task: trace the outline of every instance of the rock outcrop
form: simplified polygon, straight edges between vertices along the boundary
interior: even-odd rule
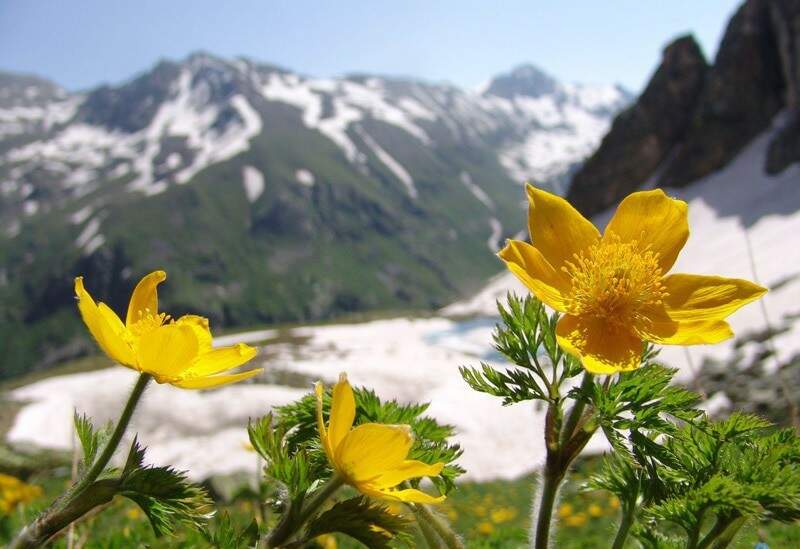
[[[597,152],[589,158],[573,179],[568,198],[580,211],[591,214],[604,209],[638,186],[656,171],[673,146],[684,134],[691,121],[691,113],[704,84],[708,66],[698,45],[692,36],[686,36],[676,40],[664,49],[662,61],[645,90],[635,104],[617,116],[610,131],[603,140]]]
[[[618,116],[598,149],[575,174],[567,197],[584,214],[591,215],[603,210],[646,183],[658,186],[685,186],[725,166],[755,137],[776,121],[781,124],[769,147],[765,168],[768,173],[779,173],[791,164],[800,161],[800,0],[747,0],[730,20],[712,67],[707,66],[697,45],[691,37],[679,38],[665,49],[661,65],[636,103]]]

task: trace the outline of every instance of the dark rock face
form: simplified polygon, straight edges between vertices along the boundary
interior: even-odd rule
[[[567,199],[587,216],[601,211],[644,182],[658,167],[667,156],[676,141],[682,137],[691,121],[691,113],[704,84],[708,66],[698,45],[690,35],[676,40],[664,49],[661,64],[636,104],[619,115],[595,154],[589,158],[573,179]]]
[[[769,10],[769,0],[750,0],[739,9],[728,25],[713,67],[710,71],[687,135],[659,179],[659,184],[666,186],[684,186],[722,167],[735,157],[750,140],[767,128],[784,103],[784,82]]]
[[[767,152],[766,173],[775,174],[781,172],[792,163],[800,161],[800,3],[796,0],[774,0],[770,5],[770,13],[782,66],[785,85],[786,106],[789,112],[786,123],[773,139]]]
[[[746,0],[729,22],[713,66],[707,67],[697,46],[691,37],[680,38],[665,49],[662,63],[636,104],[619,115],[596,153],[586,161],[573,179],[568,198],[583,214],[594,214],[610,206],[648,181],[660,186],[685,186],[725,166],[755,137],[767,129],[780,111],[786,111],[782,126],[770,143],[765,168],[768,173],[778,173],[791,164],[800,161],[800,0]]]

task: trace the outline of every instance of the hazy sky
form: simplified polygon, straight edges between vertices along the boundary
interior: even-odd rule
[[[531,62],[564,81],[604,83],[617,81],[632,91],[639,91],[659,60],[661,48],[677,35],[693,31],[707,55],[714,55],[726,22],[740,2],[732,0],[501,0],[497,1],[443,0],[358,1],[344,0],[245,1],[225,0],[84,0],[80,1],[0,0],[0,69],[30,72],[51,78],[69,89],[83,89],[103,82],[116,83],[146,69],[160,58],[180,59],[198,48],[225,56],[244,55],[315,76],[332,76],[353,72],[411,75],[434,81],[447,81],[470,88],[520,63]]]

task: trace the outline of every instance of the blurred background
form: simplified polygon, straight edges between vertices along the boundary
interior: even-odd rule
[[[691,238],[674,270],[754,279],[772,290],[765,300],[733,315],[736,340],[712,347],[663,350],[663,362],[680,369],[681,381],[704,395],[713,414],[747,408],[786,425],[796,421],[800,389],[800,112],[800,2],[792,0],[621,2],[482,2],[228,2],[46,3],[10,0],[0,3],[0,435],[10,456],[74,448],[71,419],[75,407],[99,420],[114,419],[134,374],[101,358],[79,319],[73,295],[73,277],[84,275],[88,291],[123,315],[134,283],[150,270],[165,269],[170,277],[160,290],[161,307],[175,316],[189,312],[208,316],[220,343],[245,341],[258,346],[265,373],[251,383],[203,393],[158,386],[149,391],[134,422],[154,462],[175,464],[200,481],[256,470],[256,458],[243,447],[246,420],[305,394],[314,380],[333,381],[341,370],[390,399],[429,401],[431,415],[457,426],[468,478],[478,482],[520,478],[541,450],[541,413],[524,404],[506,408],[466,388],[457,366],[503,362],[490,345],[497,301],[509,291],[526,293],[494,255],[506,238],[526,238],[525,180],[561,194],[602,227],[620,198],[637,189],[659,187],[689,202]],[[474,516],[463,528],[493,530],[500,524]],[[526,510],[504,521],[523,526]]]

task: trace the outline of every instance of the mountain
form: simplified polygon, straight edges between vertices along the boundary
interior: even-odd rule
[[[603,210],[643,184],[674,187],[686,186],[725,167],[758,135],[777,123],[779,131],[772,135],[764,161],[764,169],[771,175],[779,174],[800,158],[800,0],[749,0],[741,5],[728,24],[713,64],[707,63],[698,45],[691,36],[679,38],[665,48],[660,66],[637,101],[618,115],[599,147],[574,176],[567,198],[580,210],[590,215]]]
[[[630,100],[620,87],[561,84],[531,66],[495,78],[480,94],[448,85],[368,75],[319,80],[245,58],[225,59],[199,52],[180,62],[165,61],[125,83],[70,94],[43,78],[0,73],[0,357],[1,376],[46,366],[90,348],[76,317],[72,295],[72,277],[83,274],[91,291],[122,311],[136,278],[154,268],[165,268],[171,276],[162,294],[166,309],[176,314],[191,310],[208,316],[217,327],[320,319],[355,311],[437,307],[472,291],[500,267],[491,253],[503,238],[520,230],[520,183],[529,177],[557,189],[605,133],[612,115]]]

